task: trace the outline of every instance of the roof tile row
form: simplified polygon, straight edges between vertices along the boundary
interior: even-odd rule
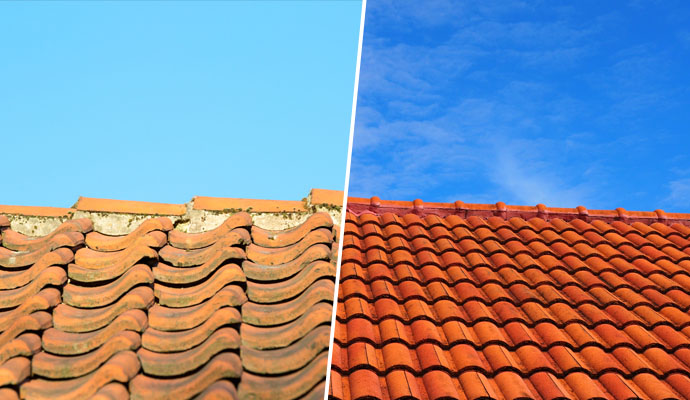
[[[552,398],[690,398],[690,229],[679,214],[663,221],[638,213],[626,213],[627,222],[618,214],[616,218],[597,218],[597,212],[585,219],[570,215],[566,220],[553,214],[573,212],[566,209],[493,207],[474,205],[458,211],[457,205],[427,204],[417,201],[406,204],[358,199],[348,203],[329,394],[331,399]]]
[[[326,371],[322,366],[328,351],[334,286],[335,266],[332,260],[331,248],[335,241],[333,224],[328,214],[315,214],[300,226],[283,232],[270,231],[254,226],[251,232],[252,244],[247,247],[247,259],[243,265],[247,278],[247,290],[248,302],[242,306],[243,323],[241,327],[242,346],[240,351],[243,362],[251,377],[267,376],[265,383],[258,379],[243,380],[240,384],[240,391],[251,392],[255,398],[271,399],[276,398],[318,397],[318,391],[323,397]]]
[[[9,221],[0,215],[0,308],[0,394],[6,398],[83,398],[92,396],[103,399],[180,397],[223,398],[269,398],[279,391],[282,399],[307,395],[315,398],[324,393],[326,367],[323,349],[328,347],[334,270],[333,258],[334,238],[331,218],[325,212],[312,215],[303,225],[287,231],[265,231],[254,226],[248,213],[236,213],[214,230],[198,234],[177,232],[168,218],[149,218],[128,235],[109,236],[94,232],[90,219],[69,220],[48,235],[34,239],[8,229]]]
[[[154,215],[181,216],[187,213],[187,205],[123,200],[116,200],[84,197],[80,197],[72,208],[0,205],[0,214],[6,214],[49,217],[68,217],[76,211]],[[192,208],[196,210],[219,211],[234,211],[248,210],[261,213],[310,212],[308,205],[314,206],[322,205],[339,206],[343,205],[343,191],[320,189],[312,189],[309,196],[309,202],[300,201],[267,200],[195,196],[192,200]]]

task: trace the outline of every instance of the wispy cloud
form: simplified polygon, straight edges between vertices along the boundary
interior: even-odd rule
[[[682,179],[671,181],[668,186],[669,186],[669,195],[665,200],[672,206],[682,207],[686,209],[690,209],[690,178],[686,179]]]
[[[625,19],[615,7],[596,15],[585,15],[575,7],[559,7],[529,2],[461,2],[440,1],[420,2],[372,1],[368,10],[363,53],[351,177],[351,194],[363,196],[382,195],[391,198],[421,197],[430,200],[448,201],[458,195],[489,202],[501,201],[524,204],[544,203],[554,206],[616,207],[642,193],[629,187],[616,193],[606,189],[619,180],[617,175],[629,173],[624,167],[611,165],[614,157],[627,160],[637,151],[652,155],[648,134],[640,129],[643,110],[677,101],[680,90],[659,74],[671,75],[667,50],[646,42],[617,43],[610,36]]]

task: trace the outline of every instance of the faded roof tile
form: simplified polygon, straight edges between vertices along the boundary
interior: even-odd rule
[[[331,215],[319,212],[294,229],[270,231],[255,226],[248,212],[233,213],[219,227],[197,235],[174,230],[172,220],[186,213],[186,206],[81,198],[75,209],[100,213],[143,213],[142,222],[128,234],[107,235],[93,231],[92,219],[86,218],[58,223],[53,231],[41,237],[28,237],[9,228],[12,217],[1,216],[0,277],[0,373],[1,398],[86,398],[159,398],[164,396],[213,398],[230,396],[272,398],[323,397],[335,275],[331,251],[334,242]],[[253,210],[288,211],[297,210],[310,215],[303,202],[246,201]]]

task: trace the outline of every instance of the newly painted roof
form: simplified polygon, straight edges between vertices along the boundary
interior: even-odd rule
[[[690,215],[667,214],[662,211],[638,212],[576,209],[454,203],[404,202],[349,198],[346,217],[329,394],[331,399],[623,399],[639,398],[650,399],[690,398]]]
[[[243,201],[241,207],[233,205],[234,199],[213,199],[226,219],[220,224],[197,234],[176,229],[187,221],[155,216],[188,212],[170,205],[104,200],[81,200],[75,208],[100,213],[97,218],[109,218],[119,213],[140,215],[128,234],[111,235],[96,231],[91,218],[68,218],[49,234],[32,238],[10,228],[16,214],[0,217],[0,398],[40,399],[98,399],[217,398],[273,399],[322,398],[324,394],[334,285],[337,230],[328,212],[314,212],[302,202]],[[262,228],[253,223],[262,207],[276,219],[295,218],[301,223],[278,231]],[[30,208],[11,209],[26,217]],[[335,192],[332,203],[318,203],[331,207],[338,206]],[[252,207],[252,214],[238,210]]]

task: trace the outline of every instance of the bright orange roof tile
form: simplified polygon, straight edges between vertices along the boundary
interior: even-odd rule
[[[452,203],[401,202],[350,198],[347,207],[329,394],[331,399],[550,398],[690,398],[690,240],[689,215],[640,212],[533,207]]]

